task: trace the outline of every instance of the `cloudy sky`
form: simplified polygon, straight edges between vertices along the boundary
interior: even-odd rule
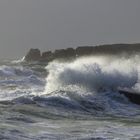
[[[140,0],[0,0],[0,59],[5,58],[19,58],[26,54],[27,51],[31,48],[40,48],[42,51],[47,50],[52,50],[61,48],[81,46],[82,45],[92,45],[116,43],[129,43],[140,42]]]

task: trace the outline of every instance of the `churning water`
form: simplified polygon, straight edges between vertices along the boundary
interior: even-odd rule
[[[126,140],[131,139],[136,140],[140,139],[140,106],[132,103],[125,97],[119,94],[118,89],[121,88],[121,89],[125,88],[134,90],[140,92],[140,60],[138,54],[130,57],[116,56],[99,56],[78,58],[74,61],[70,62],[65,62],[53,61],[48,64],[38,63],[27,63],[18,61],[6,62],[1,62],[0,69],[0,139],[10,140],[48,140],[54,139],[62,140],[64,139],[75,140]]]

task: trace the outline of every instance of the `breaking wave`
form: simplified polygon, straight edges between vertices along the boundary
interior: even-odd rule
[[[123,95],[119,94],[118,89],[122,89],[125,88],[136,91],[140,94],[140,67],[139,56],[135,55],[136,56],[128,57],[99,56],[78,58],[72,62],[66,62],[54,61],[49,63],[45,69],[45,64],[37,62],[31,63],[22,63],[4,62],[0,63],[0,124],[1,122],[0,131],[0,139],[34,139],[38,140],[55,139],[122,139],[140,139],[139,129],[140,130],[139,124],[140,120],[140,106],[132,103]]]
[[[7,101],[13,104],[25,104],[32,105],[38,107],[45,108],[45,112],[42,113],[43,117],[47,117],[46,112],[50,114],[50,118],[54,117],[75,117],[79,118],[83,117],[87,118],[87,115],[91,117],[96,116],[103,116],[107,115],[120,116],[136,116],[140,113],[138,105],[133,104],[124,96],[119,94],[118,91],[119,88],[125,88],[140,91],[139,85],[140,81],[139,56],[136,55],[130,58],[120,57],[116,59],[116,57],[109,56],[105,56],[87,57],[79,58],[72,62],[65,62],[55,61],[51,62],[46,66],[47,76],[44,75],[40,65],[20,65],[12,66],[2,65],[0,68],[1,81],[0,82],[0,102]],[[37,110],[34,113],[38,116]],[[32,113],[31,109],[28,113]]]
[[[65,63],[57,62],[55,61],[49,64],[46,68],[49,73],[48,77],[46,79],[46,89],[45,93],[49,93],[58,90],[74,90],[77,88],[81,90],[88,91],[97,91],[110,89],[111,90],[116,90],[119,88],[134,88],[139,87],[139,81],[140,77],[139,72],[139,58],[140,57],[136,56],[133,58],[121,58],[115,59],[112,57],[97,56],[99,57],[82,58],[70,63]]]

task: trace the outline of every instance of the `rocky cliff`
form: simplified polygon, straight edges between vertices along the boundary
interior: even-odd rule
[[[55,59],[75,59],[77,57],[93,55],[113,55],[124,54],[130,56],[128,55],[132,55],[136,53],[140,54],[140,44],[113,44],[111,45],[90,46],[82,46],[78,47],[75,49],[71,48],[55,50],[54,52],[50,51],[43,52],[42,55],[39,49],[30,49],[26,56],[25,55],[25,60],[28,61],[38,61],[47,62],[51,61]]]

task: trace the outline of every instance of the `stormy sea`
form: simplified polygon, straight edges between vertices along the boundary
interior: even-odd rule
[[[119,57],[120,56],[95,55],[97,56],[91,56],[78,58],[72,61],[59,61],[55,60],[49,63],[37,62],[24,62],[24,59],[16,61],[6,60],[0,62],[0,140],[140,140],[140,106],[129,101],[129,99],[120,93],[118,89],[124,89],[136,91],[138,94],[140,91],[140,59],[139,55],[128,56],[128,57],[123,56]]]

